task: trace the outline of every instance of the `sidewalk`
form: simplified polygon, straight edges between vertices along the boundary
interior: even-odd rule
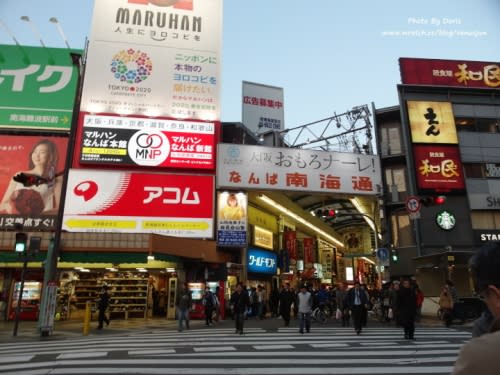
[[[122,334],[141,331],[154,330],[160,330],[177,331],[177,321],[163,318],[152,318],[148,319],[136,318],[137,319],[119,320],[112,320],[109,326],[105,325],[102,330],[98,330],[96,321],[91,322],[88,336],[83,336],[83,322],[75,320],[55,322],[53,334],[46,337],[41,337],[37,329],[37,322],[31,321],[20,321],[18,327],[17,336],[13,336],[14,321],[0,321],[0,343],[40,340],[40,341],[55,340],[60,340],[66,338],[76,338],[95,337]],[[247,319],[244,324],[245,328],[262,328],[268,330],[275,330],[283,326],[283,320],[280,318],[273,318],[269,317],[263,320],[252,318]],[[423,316],[420,322],[416,323],[417,327],[428,326],[444,326],[443,322],[432,316]],[[222,328],[234,328],[235,322],[230,317],[215,324],[211,327]],[[339,322],[333,319],[328,321],[325,325],[318,324],[313,322],[313,329],[321,329],[321,327],[340,327]],[[368,327],[394,327],[394,322],[386,323],[369,320]],[[190,321],[191,328],[194,329],[206,328],[205,321],[196,319]],[[472,325],[472,321],[467,323],[458,325],[453,325],[452,328],[469,329]],[[298,326],[297,321],[292,318],[291,327]]]

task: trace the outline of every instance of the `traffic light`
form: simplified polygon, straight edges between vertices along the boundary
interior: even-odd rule
[[[23,184],[23,186],[27,187],[34,186],[32,185],[38,186],[45,183],[49,183],[47,179],[40,176],[33,174],[23,173],[19,173],[13,177],[13,180],[22,184]]]
[[[446,203],[446,196],[440,195],[436,195],[438,196],[429,196],[421,197],[420,200],[421,204],[425,206],[429,206],[442,205]]]
[[[336,215],[336,211],[333,209],[322,209],[324,210],[319,209],[315,212],[317,217],[322,218],[334,218]]]
[[[391,250],[391,255],[392,263],[397,263],[399,261],[399,257],[398,250],[394,248],[392,249]]]
[[[26,250],[27,244],[27,237],[26,233],[18,232],[15,237],[15,251],[18,252],[23,252]]]

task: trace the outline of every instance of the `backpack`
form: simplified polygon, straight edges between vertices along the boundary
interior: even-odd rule
[[[212,293],[210,292],[208,292],[205,296],[203,300],[203,304],[207,307],[213,307],[214,303],[214,297]]]

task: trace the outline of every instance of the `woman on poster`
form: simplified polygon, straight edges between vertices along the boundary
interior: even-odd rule
[[[48,214],[53,214],[57,213],[61,194],[62,181],[62,177],[56,175],[56,169],[58,162],[58,153],[57,146],[51,141],[47,139],[42,139],[34,145],[30,153],[28,163],[28,170],[18,172],[10,181],[6,190],[0,203],[0,211],[9,214],[33,215]],[[13,178],[21,173],[25,174],[34,184],[30,186],[26,186]]]

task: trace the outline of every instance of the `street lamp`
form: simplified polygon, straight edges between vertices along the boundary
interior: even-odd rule
[[[30,26],[32,30],[35,35],[39,40],[42,46],[43,47],[45,48],[46,47],[43,41],[40,33],[33,23],[31,21],[29,17],[27,16],[22,16],[19,18],[23,21],[27,22]]]
[[[49,20],[50,22],[55,24],[58,31],[68,49],[70,49],[70,46],[64,33],[56,17],[51,17]]]

